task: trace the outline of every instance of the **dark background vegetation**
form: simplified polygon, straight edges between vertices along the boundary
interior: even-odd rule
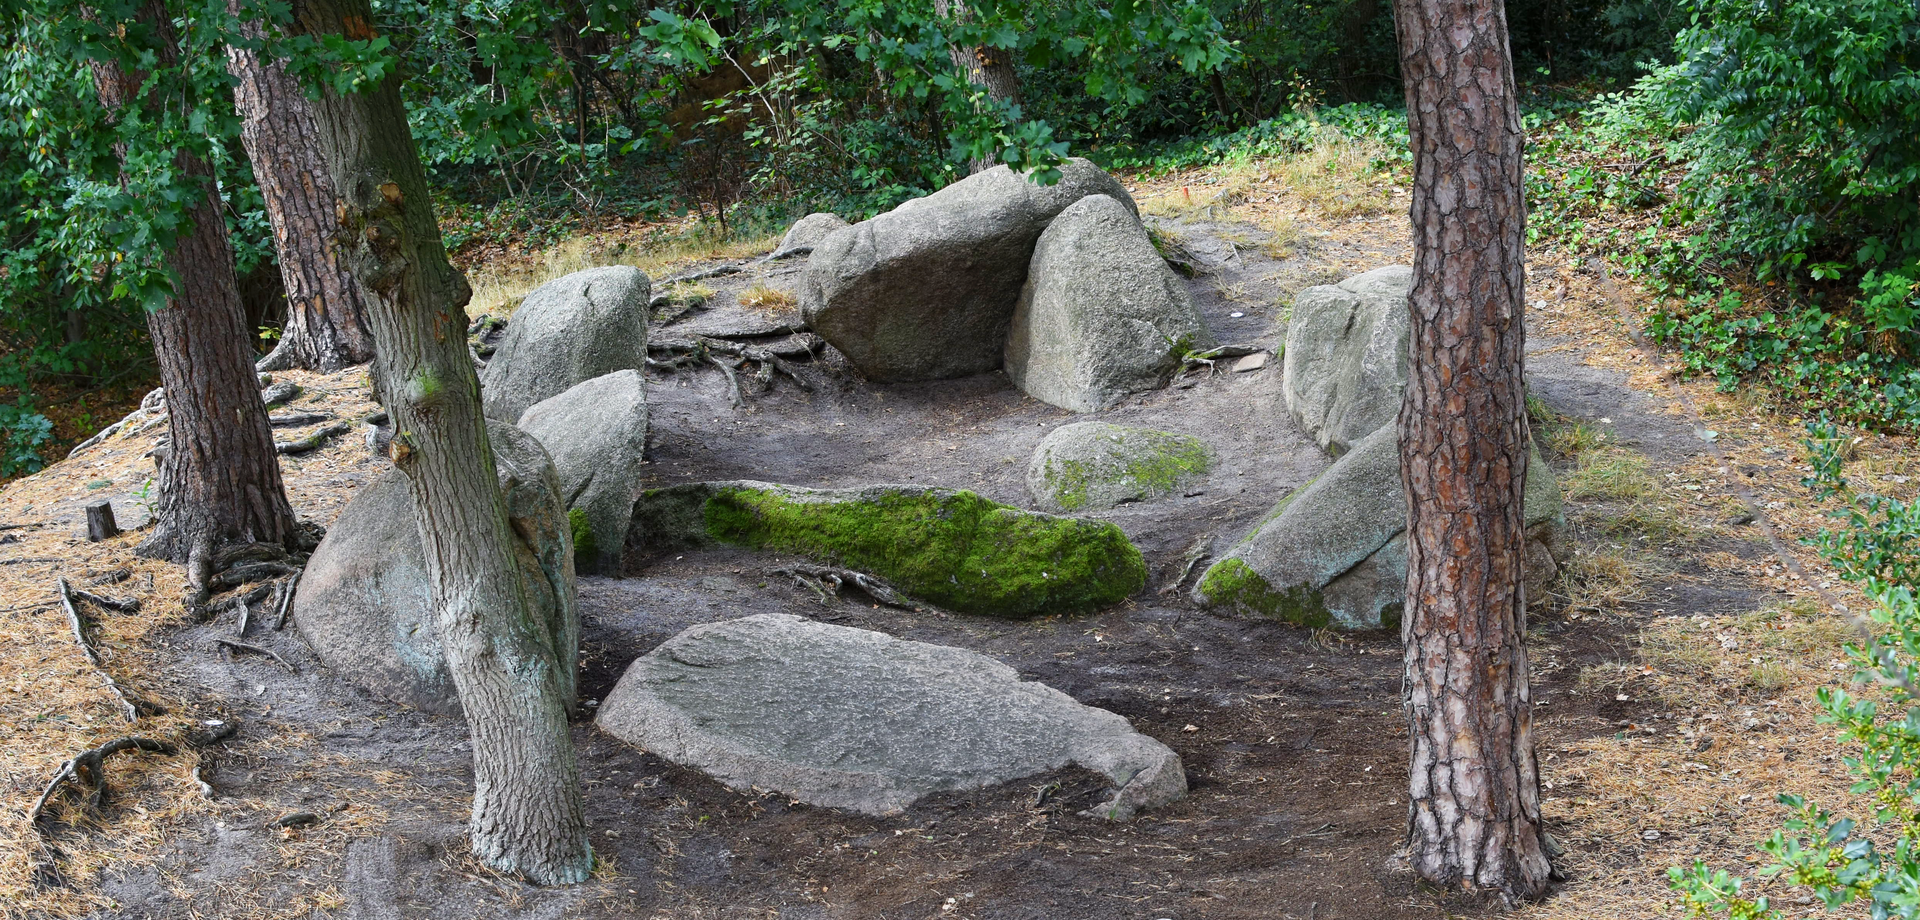
[[[1114,169],[1162,172],[1293,153],[1330,132],[1404,142],[1390,0],[976,5],[968,38],[1012,56],[1023,86],[1019,108],[957,104],[943,41],[929,45],[923,14],[878,2],[639,5],[614,1],[387,0],[375,5],[433,178],[450,247],[540,246],[614,222],[658,221],[682,234],[763,235],[814,209],[860,219],[955,180],[978,154],[1040,167],[1061,153],[1089,156]],[[1906,429],[1920,417],[1920,373],[1913,360],[1920,295],[1920,7],[1908,0],[1732,2],[1725,0],[1511,0],[1506,9],[1527,112],[1532,241],[1577,259],[1604,256],[1640,274],[1660,296],[1647,329],[1728,386],[1753,380],[1854,423]],[[193,146],[218,164],[250,312],[267,348],[277,321],[278,279],[258,196],[238,143],[214,4],[178,9],[193,79],[167,118],[112,124],[94,101],[83,46],[63,36],[58,18],[13,10],[3,80],[9,112],[0,133],[0,476],[34,470],[55,447],[111,421],[102,414],[153,383],[142,312],[164,302],[169,282],[156,255],[170,237],[168,146]],[[115,144],[155,151],[121,171]]]

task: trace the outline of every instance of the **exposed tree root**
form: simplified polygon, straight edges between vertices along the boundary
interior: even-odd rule
[[[278,607],[276,622],[274,628],[277,631],[283,630],[287,622],[291,606],[300,579],[304,572],[303,569],[295,572],[289,579],[281,583],[281,597]]]
[[[812,591],[825,603],[848,587],[855,588],[881,604],[901,609],[915,610],[920,608],[901,597],[893,587],[884,580],[872,575],[851,570],[808,564],[797,564],[772,570],[773,574],[790,576],[799,585]]]
[[[1257,346],[1240,344],[1230,344],[1199,352],[1190,353],[1182,357],[1182,366],[1178,374],[1182,376],[1204,367],[1211,373],[1218,371],[1217,362],[1230,358],[1236,358],[1265,350]]]
[[[56,580],[60,602],[67,616],[73,636],[89,662],[118,701],[129,723],[136,723],[143,708],[152,709],[151,704],[137,704],[118,684],[106,670],[85,630],[84,624],[74,603],[71,590],[65,578],[61,577]]]
[[[61,765],[27,815],[29,823],[44,834],[40,821],[48,804],[59,789],[68,782],[77,783],[85,791],[84,804],[88,809],[97,810],[103,807],[110,797],[110,790],[106,781],[104,760],[114,754],[134,750],[170,756],[179,753],[176,746],[166,742],[137,737],[123,737],[77,755]]]

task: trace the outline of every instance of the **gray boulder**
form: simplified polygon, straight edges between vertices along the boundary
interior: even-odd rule
[[[689,628],[633,663],[600,707],[597,726],[628,743],[675,763],[701,770],[743,793],[771,789],[806,803],[878,815],[895,814],[928,794],[986,787],[1075,765],[1106,775],[1116,786],[1112,798],[1088,814],[1118,819],[1179,799],[1187,790],[1181,760],[1166,746],[1137,732],[1120,715],[1088,706],[1038,682],[1028,682],[998,660],[960,649],[896,639],[878,632],[828,625],[789,615],[759,615]]]
[[[1250,536],[1204,574],[1193,592],[1196,602],[1313,626],[1366,629],[1397,626],[1404,602],[1406,571],[1406,506],[1401,481],[1396,427],[1388,424],[1361,441],[1322,474],[1284,498]],[[1536,447],[1529,461],[1525,498],[1527,595],[1531,601],[1545,600],[1564,557],[1564,517],[1557,484]]]
[[[1333,285],[1308,288],[1297,296],[1289,323],[1283,360],[1283,393],[1288,410],[1306,433],[1331,454],[1340,455],[1397,416],[1406,382],[1406,366],[1410,321],[1407,299],[1412,283],[1412,269],[1402,265],[1372,270]]]
[[[1074,411],[1089,412],[1109,408],[1129,394],[1163,387],[1179,368],[1183,354],[1215,345],[1183,283],[1160,257],[1130,205],[1098,193],[1082,198],[1062,211],[1039,237],[1013,316],[1004,354],[1006,372],[1017,388],[1042,401]]]
[[[292,606],[292,618],[320,660],[352,683],[377,696],[436,713],[458,714],[461,710],[434,627],[430,581],[407,476],[392,469],[361,489],[340,515],[310,559]],[[507,423],[489,421],[488,428],[515,538],[515,552],[535,606],[535,616],[552,631],[565,663],[565,698],[571,700],[579,631],[567,520],[552,462],[537,440]]]
[[[1215,461],[1206,444],[1191,436],[1097,422],[1082,422],[1063,426],[1048,434],[1037,449],[1027,469],[1026,482],[1037,508],[1054,513],[1074,513],[1106,510],[1125,503],[1150,500],[1175,493],[1203,480]]]
[[[481,377],[484,408],[488,417],[510,422],[517,420],[528,408],[585,381],[620,370],[644,368],[651,282],[643,272],[629,266],[611,266],[576,272],[536,288],[513,314],[505,333]]]
[[[648,491],[635,504],[627,543],[650,553],[717,542],[802,555],[876,575],[909,595],[963,613],[1019,618],[1090,611],[1118,603],[1144,586],[1147,570],[1141,553],[1115,524],[1020,510],[990,501],[975,493],[910,485],[880,485],[854,489],[822,490],[750,481],[692,483]]]
[[[781,241],[776,251],[783,251],[802,246],[815,246],[835,232],[849,226],[848,222],[835,214],[827,212],[817,212],[804,217],[791,226]]]
[[[634,502],[640,491],[642,456],[645,450],[649,421],[643,374],[636,370],[623,370],[589,380],[531,407],[519,418],[518,427],[540,441],[552,457],[557,472],[561,496],[571,524],[576,564],[582,571],[617,572]]]
[[[799,291],[802,314],[812,329],[843,353],[857,370],[875,381],[931,380],[973,375],[999,368],[1013,312],[1039,236],[1053,218],[1076,201],[1093,194],[1109,195],[1134,211],[1132,199],[1114,178],[1084,159],[1071,159],[1062,165],[1063,178],[1053,186],[1041,187],[1005,165],[974,174],[940,191],[830,235],[815,246]]]

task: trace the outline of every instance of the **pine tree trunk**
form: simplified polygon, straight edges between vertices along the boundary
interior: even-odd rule
[[[157,454],[159,495],[154,529],[138,550],[145,555],[185,563],[205,559],[213,547],[236,539],[297,546],[301,538],[285,493],[265,407],[261,399],[235,274],[234,258],[211,170],[203,160],[183,151],[176,156],[176,169],[196,188],[189,219],[166,256],[176,287],[165,308],[147,315],[169,413],[169,444]],[[93,62],[96,87],[104,106],[112,112],[165,95],[147,84],[147,74],[127,71],[111,60]],[[148,0],[135,13],[152,38],[159,65],[170,69],[178,63],[178,45],[168,13],[160,0]]]
[[[475,793],[470,833],[474,853],[485,863],[545,885],[584,881],[592,865],[568,720],[575,654],[536,617],[515,559],[506,506],[496,475],[465,335],[470,290],[462,274],[448,263],[394,76],[375,87],[344,97],[326,91],[314,106],[322,149],[345,215],[342,260],[362,282],[369,321],[377,342],[373,379],[394,423],[393,460],[409,477],[433,590],[436,628],[473,738]],[[294,29],[306,35],[373,39],[368,0],[303,0],[294,4]]]
[[[1020,105],[1020,81],[1012,62],[1005,51],[985,45],[969,47],[949,45],[950,58],[963,78],[971,85],[983,88],[989,102]],[[964,0],[934,0],[935,13],[940,17],[958,23],[967,21],[973,15]],[[984,157],[971,160],[970,173],[978,173],[998,165],[993,158]]]
[[[1399,420],[1403,478],[1409,506],[1408,576],[1404,639],[1411,764],[1409,860],[1416,874],[1433,884],[1498,894],[1510,903],[1543,895],[1551,868],[1541,820],[1530,708],[1523,593],[1523,491],[1529,450],[1522,384],[1524,244],[1522,140],[1502,3],[1471,0],[1399,0],[1396,12],[1415,167],[1411,214],[1415,260],[1408,384]]]
[[[287,312],[280,342],[257,369],[270,371],[296,366],[328,373],[372,359],[374,342],[367,323],[358,282],[336,258],[332,241],[339,229],[334,190],[321,156],[310,102],[282,62],[266,62],[256,50],[228,46],[228,69],[235,79],[235,101],[242,118],[241,137],[265,201],[286,294]],[[265,31],[257,21],[241,23],[242,33],[259,39]],[[228,0],[229,12],[241,15],[241,0]]]

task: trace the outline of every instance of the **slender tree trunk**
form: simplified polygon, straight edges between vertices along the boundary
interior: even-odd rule
[[[1523,594],[1523,491],[1529,451],[1522,384],[1524,239],[1522,129],[1516,106],[1503,5],[1497,0],[1398,0],[1396,14],[1415,166],[1411,214],[1415,261],[1408,385],[1399,419],[1403,479],[1409,501],[1408,590],[1404,623],[1407,712],[1411,745],[1409,860],[1414,871],[1430,883],[1496,893],[1509,902],[1542,896],[1550,873],[1548,846],[1542,827],[1530,708]]]
[[[514,556],[512,532],[496,475],[465,335],[470,290],[462,274],[448,263],[394,76],[375,87],[345,97],[326,91],[314,107],[325,161],[341,197],[343,261],[362,280],[368,314],[378,345],[373,368],[377,389],[394,422],[393,460],[410,478],[434,596],[436,626],[473,738],[475,793],[470,833],[474,853],[487,864],[546,885],[584,881],[592,864],[568,723],[576,651],[536,616]],[[294,29],[307,35],[373,39],[368,0],[300,0],[293,7]]]
[[[969,47],[949,45],[950,59],[964,79],[971,85],[984,88],[988,101],[1016,106],[1020,104],[1020,81],[1012,62],[1004,50],[984,45]],[[956,23],[967,22],[973,15],[964,0],[934,0],[935,15]],[[994,159],[985,157],[972,160],[969,172],[977,173],[998,165]]]
[[[235,99],[242,118],[241,137],[266,204],[286,294],[287,314],[279,344],[257,369],[270,370],[298,367],[331,372],[372,359],[374,349],[358,282],[337,259],[332,241],[341,226],[334,207],[336,195],[321,157],[311,104],[281,61],[265,62],[258,51],[229,45],[227,55],[229,72],[236,78]],[[252,39],[265,34],[259,21],[242,22],[241,31]],[[243,0],[228,0],[229,11],[240,16]]]
[[[285,494],[266,409],[261,400],[235,275],[234,257],[210,167],[201,159],[182,150],[175,158],[176,169],[195,190],[188,221],[166,256],[176,287],[166,307],[147,316],[169,411],[169,444],[157,454],[159,496],[154,530],[138,549],[144,555],[194,564],[196,574],[214,546],[237,539],[297,546],[301,538]],[[145,73],[129,71],[111,61],[94,61],[93,72],[101,101],[110,112],[153,103],[161,95]],[[135,13],[163,70],[177,67],[179,50],[169,15],[160,0],[148,0]]]

